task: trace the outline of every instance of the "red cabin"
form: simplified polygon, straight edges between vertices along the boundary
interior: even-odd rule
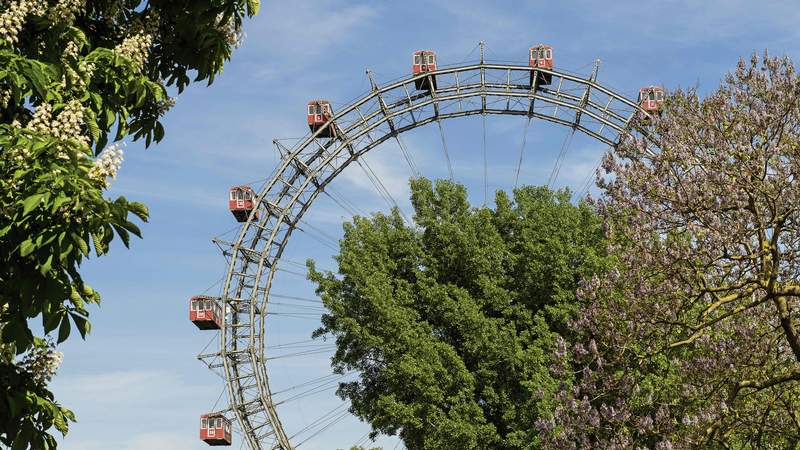
[[[313,100],[308,102],[308,110],[307,119],[309,127],[312,133],[315,132],[329,122],[330,122],[333,116],[332,109],[329,101],[325,100]],[[336,133],[335,126],[332,124],[326,128],[317,136],[332,138],[336,137]]]
[[[529,57],[529,66],[535,68],[540,68],[548,70],[552,70],[554,66],[553,61],[553,54],[551,46],[542,44],[540,44],[530,48]],[[536,77],[537,85],[549,85],[552,81],[552,75],[540,72]],[[531,75],[531,85],[534,81],[535,73],[532,70]]]
[[[658,113],[663,105],[665,93],[663,88],[659,86],[648,86],[640,88],[638,102],[642,108],[649,113]]]
[[[415,75],[434,72],[437,70],[437,64],[435,52],[427,50],[421,50],[413,52],[412,61],[412,73]],[[433,89],[436,89],[436,79],[434,75],[431,75],[427,77],[415,80],[415,86],[417,90],[431,90],[430,82],[433,84]]]
[[[190,299],[189,306],[189,318],[200,330],[217,330],[221,328],[222,322],[222,315],[220,306],[214,298],[206,296],[195,296]]]
[[[232,213],[238,222],[246,222],[250,214],[255,208],[255,201],[256,195],[252,188],[248,186],[235,186],[230,188],[229,201],[229,208]],[[255,217],[258,218],[257,211]]]
[[[212,446],[228,446],[232,445],[231,426],[231,422],[220,413],[210,413],[201,416],[200,425],[200,439]]]

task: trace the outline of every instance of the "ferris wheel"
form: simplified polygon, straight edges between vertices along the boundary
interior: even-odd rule
[[[549,186],[558,175],[571,139],[577,132],[612,149],[630,133],[634,117],[658,112],[663,102],[664,89],[655,85],[641,88],[637,100],[630,99],[597,82],[597,62],[588,75],[556,69],[552,47],[545,45],[532,46],[523,65],[486,61],[482,42],[479,61],[451,66],[439,65],[435,51],[425,50],[413,52],[410,76],[383,84],[377,83],[369,70],[370,92],[335,111],[331,101],[318,99],[307,102],[308,134],[290,147],[279,140],[273,141],[282,158],[272,174],[258,190],[248,185],[231,187],[227,205],[239,225],[231,239],[214,239],[228,261],[219,296],[193,296],[189,302],[189,319],[201,330],[217,330],[210,349],[197,357],[225,380],[227,403],[200,417],[200,439],[211,445],[232,445],[236,438],[249,449],[290,450],[301,447],[349,415],[346,402],[305,412],[313,417],[302,426],[286,427],[282,419],[293,412],[293,401],[333,390],[351,374],[318,374],[311,370],[295,370],[276,387],[275,373],[286,358],[333,353],[333,346],[309,339],[280,339],[281,320],[286,318],[318,320],[324,310],[317,299],[272,292],[282,272],[302,277],[302,265],[283,255],[295,230],[313,237],[336,252],[338,242],[304,218],[317,198],[332,202],[350,215],[364,215],[358,206],[334,189],[332,183],[347,167],[362,171],[380,197],[393,207],[398,203],[363,155],[388,141],[395,141],[413,176],[421,173],[400,135],[426,125],[437,124],[449,178],[454,179],[452,158],[441,122],[470,115],[483,117],[484,153],[487,115],[519,116],[527,120],[513,182],[519,179],[528,127],[533,119],[564,126],[568,133],[548,180]],[[581,197],[590,189],[595,166],[575,192]],[[368,443],[366,434],[360,441],[340,443],[339,447]],[[484,155],[484,184],[487,171]]]

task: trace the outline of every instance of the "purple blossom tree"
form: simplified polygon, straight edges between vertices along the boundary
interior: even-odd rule
[[[797,448],[800,442],[800,330],[798,326],[800,285],[800,80],[789,58],[773,58],[766,54],[741,61],[714,93],[701,100],[695,90],[672,92],[660,116],[641,121],[648,137],[631,137],[605,158],[599,184],[606,194],[595,204],[605,218],[613,252],[620,256],[617,268],[583,283],[579,295],[588,304],[573,325],[585,343],[569,349],[551,370],[564,376],[554,416],[537,422],[544,448]]]

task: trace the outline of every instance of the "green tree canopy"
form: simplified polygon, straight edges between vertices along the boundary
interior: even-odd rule
[[[243,18],[257,13],[259,0],[0,0],[0,331],[0,445],[40,449],[55,448],[56,441],[47,431],[53,427],[65,434],[73,413],[58,404],[45,386],[57,369],[60,356],[44,336],[35,336],[30,321],[40,320],[46,336],[54,333],[57,343],[67,339],[74,328],[83,337],[90,331],[87,305],[99,302],[101,296],[84,282],[78,269],[92,248],[97,256],[105,254],[116,235],[127,247],[131,235],[141,235],[131,215],[146,221],[148,213],[144,205],[121,198],[109,199],[103,194],[122,163],[121,149],[109,141],[144,139],[147,146],[162,139],[165,131],[160,119],[174,103],[167,90],[181,92],[192,80],[212,82],[239,43]]]
[[[579,307],[575,294],[579,280],[608,265],[601,222],[588,205],[571,205],[569,191],[552,191],[541,186],[515,189],[513,199],[503,192],[496,193],[496,209],[470,207],[464,187],[450,181],[411,180],[415,226],[406,225],[398,211],[357,218],[346,226],[338,257],[339,273],[320,273],[310,261],[310,277],[328,310],[314,336],[334,335],[337,349],[332,361],[335,373],[357,372],[357,380],[339,385],[338,395],[351,401],[353,413],[370,423],[374,431],[399,435],[408,449],[510,449],[535,447],[537,440],[533,425],[538,416],[550,414],[560,381],[549,373],[559,335],[569,338],[567,320]]]

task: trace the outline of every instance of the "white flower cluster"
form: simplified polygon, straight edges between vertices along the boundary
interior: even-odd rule
[[[218,25],[218,29],[225,35],[228,42],[233,48],[239,48],[244,41],[245,35],[241,28],[241,25],[236,23],[232,16],[226,23],[222,21],[224,15],[220,14],[217,17]]]
[[[166,99],[161,102],[158,106],[158,111],[159,115],[163,115],[173,107],[176,103],[176,97],[167,97]]]
[[[89,174],[93,178],[104,182],[106,187],[110,186],[110,179],[115,179],[123,161],[123,149],[117,144],[113,144],[105,149],[94,162],[94,164]]]
[[[31,130],[50,134],[59,139],[73,139],[85,145],[89,144],[88,138],[83,135],[81,128],[84,122],[84,114],[83,107],[79,100],[71,100],[54,118],[51,105],[45,103],[40,105],[35,111],[31,120],[27,125],[26,128]]]
[[[30,14],[37,15],[43,15],[46,7],[46,2],[39,0],[20,0],[10,4],[7,10],[0,14],[0,39],[12,44],[16,43],[18,39],[18,34],[25,22],[26,17]]]
[[[48,11],[48,19],[54,23],[68,23],[70,24],[74,21],[75,13],[79,12],[84,6],[85,0],[59,0],[55,6]]]
[[[68,59],[74,60],[78,59],[79,55],[79,50],[78,45],[73,41],[69,41],[66,46],[63,53],[63,58]]]
[[[11,91],[7,89],[0,89],[0,109],[5,109],[8,105],[11,100]]]
[[[74,41],[70,41],[67,45],[62,55],[62,65],[64,69],[64,73],[60,84],[63,90],[69,85],[79,90],[84,89],[91,79],[96,68],[95,64],[85,61],[79,61],[79,49],[77,45]],[[77,65],[73,64],[77,61]]]
[[[143,21],[137,22],[131,29],[129,34],[119,45],[114,48],[114,52],[119,55],[129,58],[139,67],[143,67],[149,55],[150,49],[153,44],[154,36],[158,30],[159,18],[157,14],[152,13],[148,13]]]
[[[63,357],[61,352],[56,351],[54,344],[49,343],[44,347],[36,347],[28,352],[20,363],[21,367],[32,375],[35,382],[41,385],[46,385],[52,380],[61,364]]]

